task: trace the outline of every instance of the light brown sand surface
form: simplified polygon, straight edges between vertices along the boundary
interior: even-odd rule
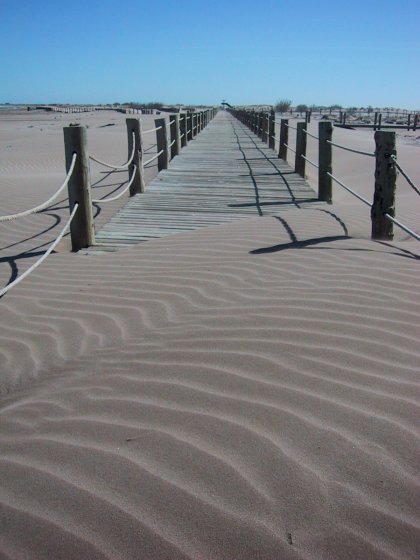
[[[127,250],[92,257],[72,254],[63,248],[0,301],[0,359],[2,399],[0,403],[0,558],[21,559],[241,559],[414,559],[420,556],[418,399],[419,395],[419,247],[402,236],[392,243],[371,242],[365,208],[340,202],[326,209],[294,209],[274,218],[255,218],[151,241]],[[109,151],[107,159],[123,161],[127,153]],[[97,139],[104,158],[107,142]],[[18,210],[17,199],[7,209]],[[1,278],[4,283],[11,272],[6,270]],[[19,237],[17,232],[9,234],[12,242]],[[28,237],[36,226],[28,225]],[[121,143],[125,140],[122,120]]]

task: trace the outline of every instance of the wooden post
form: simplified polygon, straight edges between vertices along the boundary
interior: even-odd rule
[[[138,193],[142,193],[145,191],[145,187],[143,163],[143,156],[142,143],[139,120],[135,118],[127,118],[126,120],[128,143],[128,157],[130,157],[133,149],[133,139],[134,141],[134,157],[132,163],[129,167],[129,181],[135,173],[135,177],[130,188],[130,197]]]
[[[302,176],[304,179],[305,175],[305,168],[306,160],[301,156],[306,156],[306,149],[307,139],[306,135],[303,131],[305,130],[306,126],[306,122],[298,122],[297,125],[296,143],[295,166],[295,172]]]
[[[332,178],[327,173],[332,173],[332,145],[328,142],[332,141],[333,124],[329,121],[319,121],[318,127],[319,147],[319,153],[318,190],[318,199],[332,204]]]
[[[280,135],[279,150],[278,157],[283,160],[287,162],[287,149],[286,144],[288,144],[288,130],[289,132],[288,125],[288,119],[281,119]]]
[[[378,124],[378,130],[381,130],[382,118],[382,113],[379,113]]]
[[[407,121],[407,129],[409,132],[410,128],[411,118],[411,114],[408,114]]]
[[[155,119],[155,127],[160,129],[156,131],[157,147],[157,152],[163,151],[158,158],[158,171],[168,168],[169,160],[169,155],[167,133],[166,121],[163,117],[159,119]]]
[[[188,141],[187,136],[187,114],[183,114],[179,119],[180,127],[181,143],[181,147],[183,147],[187,146]]]
[[[372,239],[385,240],[392,240],[394,235],[393,228],[393,223],[385,217],[386,212],[393,217],[395,216],[395,203],[396,181],[397,173],[396,166],[391,156],[396,154],[396,133],[388,131],[375,131],[376,155],[375,180],[375,190],[373,204],[371,209],[372,231]]]
[[[89,158],[87,150],[87,138],[86,127],[64,127],[65,159],[67,173],[70,168],[73,157],[73,154],[77,154],[75,166],[68,183],[69,208],[70,213],[73,211],[75,203],[78,203],[78,208],[70,226],[72,249],[74,251],[91,246],[95,243],[95,238],[90,185],[90,177]]]
[[[376,132],[377,128],[378,112],[375,112],[374,117],[374,129]]]
[[[192,114],[191,112],[187,112],[186,120],[187,126],[187,140],[190,141],[193,139],[193,130],[192,132],[193,122]]]
[[[274,150],[275,148],[275,115],[274,111],[271,111],[269,117],[269,141],[268,139],[269,148]]]
[[[417,113],[414,117],[413,130],[414,132],[417,128],[418,124],[418,115]]]
[[[171,160],[177,155],[179,155],[180,151],[181,142],[180,137],[179,116],[178,114],[174,114],[169,117],[173,119],[170,122],[170,126],[171,150]]]

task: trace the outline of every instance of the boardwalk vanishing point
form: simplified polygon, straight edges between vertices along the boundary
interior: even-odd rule
[[[209,125],[170,162],[169,168],[160,172],[147,186],[145,192],[132,197],[96,235],[97,245],[81,251],[82,255],[117,249],[156,238],[251,217],[275,215],[290,208],[313,206],[325,207],[326,203],[318,200],[317,194],[308,183],[259,138],[227,111],[219,111]]]

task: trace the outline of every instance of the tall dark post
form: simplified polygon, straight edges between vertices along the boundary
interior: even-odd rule
[[[287,148],[286,144],[288,144],[288,130],[289,132],[288,125],[288,119],[281,119],[280,134],[279,152],[278,155],[279,158],[285,160],[283,161],[287,161]]]
[[[76,203],[78,204],[78,209],[71,223],[70,228],[72,247],[73,252],[88,247],[95,243],[95,238],[91,196],[89,158],[87,148],[87,138],[86,127],[64,127],[64,133],[66,172],[70,169],[74,153],[77,157],[74,169],[68,183],[69,209],[71,214]]]
[[[328,174],[328,173],[332,174],[332,145],[328,142],[332,141],[333,124],[329,121],[320,121],[318,126],[319,148],[318,192],[318,199],[332,204],[332,179]]]
[[[163,151],[158,158],[158,170],[160,171],[168,168],[169,160],[169,155],[167,134],[166,121],[163,117],[159,119],[155,119],[155,127],[159,129],[156,131],[157,147],[157,152]]]
[[[375,180],[375,190],[373,204],[371,209],[372,229],[372,239],[385,240],[392,240],[394,236],[393,223],[384,216],[388,213],[391,217],[395,217],[395,200],[397,169],[392,157],[396,155],[396,133],[388,131],[375,131],[376,155]]]
[[[145,191],[145,187],[143,163],[143,157],[142,142],[139,119],[133,118],[127,118],[126,121],[128,145],[128,157],[130,157],[133,150],[133,141],[134,143],[134,155],[132,163],[129,167],[129,178],[130,180],[135,173],[135,177],[130,188],[130,196],[133,196],[138,193],[142,193]]]

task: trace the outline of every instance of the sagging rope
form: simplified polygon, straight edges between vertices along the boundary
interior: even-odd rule
[[[315,135],[311,133],[305,129],[303,129],[303,132],[307,135],[317,140],[320,140],[318,139],[320,138]]]
[[[70,178],[74,170],[75,165],[77,157],[77,153],[74,153],[72,159],[70,167],[65,179],[63,183],[55,193],[48,200],[41,204],[25,211],[20,212],[15,214],[7,215],[0,217],[0,222],[10,221],[19,218],[32,214],[36,213],[48,207],[59,195],[67,185]]]
[[[68,220],[58,236],[51,246],[47,250],[41,258],[37,261],[27,270],[23,273],[15,280],[2,289],[0,291],[0,297],[7,293],[8,291],[19,283],[34,270],[44,261],[55,248],[61,240],[64,235],[69,227],[77,211],[78,207],[78,203],[75,204]]]
[[[388,213],[382,214],[389,220],[399,227],[404,231],[417,240],[420,241],[420,236],[399,221]],[[368,201],[360,195],[351,189],[337,178],[330,173],[328,171],[327,174],[329,176],[346,190],[352,194],[371,208],[373,205]]]
[[[395,155],[391,155],[391,157],[393,160],[397,168],[401,173],[410,185],[415,191],[418,195],[420,195],[420,191],[415,185],[398,163]]]
[[[133,174],[131,179],[127,185],[121,192],[116,195],[115,196],[102,199],[92,199],[92,203],[104,203],[114,201],[118,199],[124,194],[126,193],[131,186],[135,178],[137,167],[137,166],[133,164]]]
[[[146,166],[147,165],[159,157],[165,150],[164,151],[163,149],[150,159],[143,163],[145,164],[142,165]]]
[[[90,159],[100,164],[112,169],[117,170],[121,170],[126,168],[132,163],[135,153],[135,134],[133,131],[133,146],[131,155],[128,161],[124,164],[120,166],[112,165],[108,163],[102,161],[98,159],[91,155],[89,155],[89,159]]]
[[[334,146],[345,150],[348,151],[362,155],[365,155],[371,157],[375,157],[376,155],[375,153],[358,150],[341,145],[333,142],[329,140],[326,140],[326,142]]]
[[[292,152],[296,154],[296,151],[292,148],[286,143],[282,144],[287,148],[291,150]]]
[[[319,166],[304,155],[302,154],[301,153],[301,157],[306,161],[318,169],[319,169]]]
[[[142,134],[147,134],[153,132],[155,132],[163,128],[161,127],[163,126],[160,126],[153,129],[150,129],[146,131],[141,131],[144,133]]]

